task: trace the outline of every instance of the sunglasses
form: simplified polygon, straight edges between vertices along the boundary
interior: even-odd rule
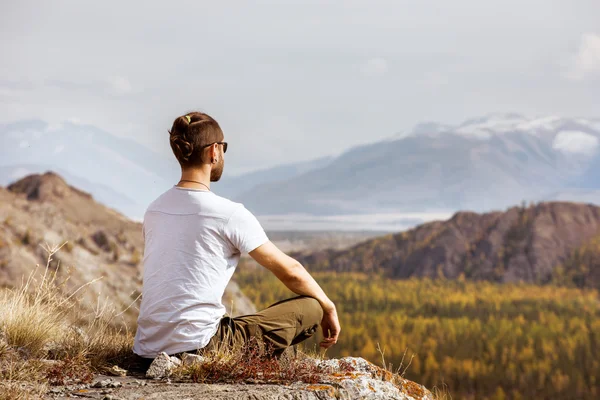
[[[216,143],[217,144],[222,144],[223,146],[223,152],[226,153],[228,147],[228,143],[226,142],[212,142],[214,143],[208,144],[206,145],[201,148],[205,148],[211,146]]]

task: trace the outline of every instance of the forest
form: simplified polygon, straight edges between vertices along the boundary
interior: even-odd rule
[[[404,374],[407,378],[431,388],[445,388],[454,399],[597,399],[600,395],[600,298],[597,289],[569,287],[556,285],[503,284],[481,281],[417,278],[394,280],[377,274],[318,272],[312,274],[331,299],[336,303],[342,328],[339,343],[326,351],[326,357],[360,356]],[[242,262],[234,277],[244,293],[260,308],[294,295],[269,272]],[[317,337],[304,347],[316,349]]]

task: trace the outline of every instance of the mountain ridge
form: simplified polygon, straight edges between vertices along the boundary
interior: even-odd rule
[[[508,283],[522,282],[540,284],[555,282],[588,287],[600,287],[600,207],[590,204],[563,202],[546,202],[528,206],[512,207],[503,212],[478,213],[472,212],[457,212],[450,220],[426,223],[410,230],[368,240],[344,250],[324,250],[316,252],[298,252],[291,255],[312,271],[361,272],[372,273],[400,279],[418,278],[469,279]],[[582,264],[581,259],[589,260]]]

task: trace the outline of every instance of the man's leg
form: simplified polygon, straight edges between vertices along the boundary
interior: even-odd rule
[[[276,303],[254,314],[246,315],[233,318],[223,317],[219,330],[207,347],[225,343],[232,346],[248,344],[253,337],[264,343],[267,350],[277,357],[288,347],[299,343],[313,336],[320,324],[323,317],[323,311],[318,301],[310,297],[300,296]]]

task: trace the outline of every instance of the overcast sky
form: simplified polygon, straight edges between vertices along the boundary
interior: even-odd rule
[[[119,136],[130,137],[162,153],[169,154],[167,130],[176,116],[197,108],[218,119],[230,144],[226,168],[237,173],[285,162],[297,161],[340,152],[352,146],[385,138],[425,121],[452,123],[494,112],[516,112],[533,115],[600,117],[600,0],[545,0],[295,1],[25,1],[2,1],[0,7],[0,122],[39,117],[53,124],[69,119],[97,126]]]

